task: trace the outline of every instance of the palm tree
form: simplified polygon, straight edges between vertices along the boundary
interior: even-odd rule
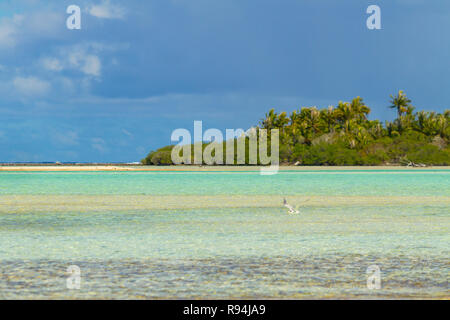
[[[427,119],[427,112],[423,111],[419,111],[418,113],[417,111],[417,119],[416,123],[417,131],[424,133],[422,132],[424,132]]]
[[[436,125],[437,133],[442,137],[440,138],[445,138],[445,136],[447,129],[448,123],[446,118],[445,115],[441,114],[439,114],[436,119]]]
[[[328,108],[326,109],[322,109],[320,112],[320,117],[326,130],[326,132],[331,132],[336,122],[336,117],[335,110],[333,106],[328,106]]]
[[[398,128],[395,124],[389,121],[386,121],[386,127],[387,133],[389,137],[394,137],[399,135]]]
[[[359,97],[354,98],[351,103],[351,108],[356,118],[361,122],[363,122],[367,120],[367,115],[370,113],[371,109],[367,106],[364,103],[362,98],[358,96]]]
[[[291,137],[291,140],[294,145],[298,143],[299,139],[300,130],[299,129],[300,119],[299,114],[298,112],[294,110],[290,115],[289,120],[289,125],[287,128],[288,133]]]
[[[283,132],[284,127],[289,123],[289,119],[287,116],[286,112],[281,112],[280,115],[274,114],[276,115],[274,124],[276,128],[278,128],[282,130]]]
[[[310,118],[309,120],[310,126],[314,133],[316,133],[320,131],[319,124],[320,126],[320,114],[319,110],[315,107],[312,107],[310,113]]]
[[[274,110],[275,109],[271,109],[268,114],[266,112],[265,117],[265,119],[261,119],[261,124],[263,129],[268,129],[268,130],[276,128],[284,130],[283,129],[289,122],[286,112],[283,112],[278,115]]]
[[[336,110],[336,118],[338,119],[341,129],[342,127],[347,134],[350,130],[352,120],[354,117],[354,112],[350,103],[340,101]]]
[[[306,108],[301,108],[300,116],[299,116],[301,123],[305,125],[308,130],[312,130],[314,134],[318,132],[319,132],[320,117],[320,113],[315,106],[310,108],[304,107]]]
[[[428,136],[433,136],[437,134],[438,134],[439,129],[438,128],[439,124],[438,121],[438,117],[435,112],[431,112],[421,111],[417,113],[417,119],[416,126],[418,131]],[[445,124],[443,120],[445,119],[442,116],[441,123],[442,127]]]
[[[361,148],[365,146],[369,143],[370,139],[370,138],[365,128],[360,126],[357,126],[354,130],[353,135],[356,140],[358,147],[362,147]]]
[[[450,120],[450,109],[446,109],[444,112],[444,114],[443,114],[446,119]]]
[[[290,126],[294,126],[298,125],[299,121],[300,121],[299,112],[296,110],[294,110],[290,115],[289,119],[290,121]]]
[[[401,89],[396,96],[390,95],[391,99],[390,101],[391,105],[388,107],[392,109],[397,109],[398,117],[400,119],[403,113],[407,112],[409,107],[411,107],[410,102],[411,104],[411,101]]]
[[[274,128],[277,117],[277,115],[274,110],[273,108],[269,111],[270,112],[265,114],[265,119],[261,119],[261,124],[263,129],[267,129],[269,130]]]
[[[303,121],[299,124],[298,129],[300,131],[301,135],[304,139],[304,143],[308,145],[311,145],[312,139],[312,133],[307,123]]]
[[[367,130],[370,135],[371,135],[373,139],[377,139],[383,136],[384,131],[383,128],[382,124],[377,120],[372,120],[374,121],[368,121],[366,125]]]

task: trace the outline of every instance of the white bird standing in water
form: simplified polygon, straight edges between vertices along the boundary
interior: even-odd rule
[[[287,203],[287,201],[285,197],[283,202],[285,207],[288,208],[289,211],[287,212],[290,214],[299,214],[300,212],[296,209]]]

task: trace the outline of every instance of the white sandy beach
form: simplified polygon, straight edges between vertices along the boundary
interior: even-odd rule
[[[52,165],[48,166],[40,165],[23,165],[18,166],[14,165],[4,165],[0,167],[0,171],[25,172],[34,172],[43,171],[48,172],[93,171],[165,171],[167,172],[186,171],[259,171],[260,167],[254,166],[133,166],[111,165]],[[301,171],[319,170],[323,171],[332,170],[429,170],[450,169],[450,166],[438,166],[415,168],[400,166],[280,166],[280,171],[292,170]]]

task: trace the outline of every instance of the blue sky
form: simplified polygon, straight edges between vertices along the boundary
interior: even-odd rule
[[[285,112],[311,105],[323,107],[360,95],[372,109],[371,118],[392,119],[396,113],[387,108],[389,95],[403,88],[418,109],[442,111],[450,106],[450,1],[392,0],[387,1],[341,0],[132,0],[86,1],[1,0],[0,5],[0,161],[79,161],[120,162],[139,161],[150,150],[169,144],[171,132],[177,128],[193,129],[193,120],[202,120],[205,128],[250,128],[271,108]],[[66,7],[72,3],[82,8],[82,30],[66,29]],[[366,25],[366,8],[372,4],[380,5],[382,15],[382,30],[367,30]]]

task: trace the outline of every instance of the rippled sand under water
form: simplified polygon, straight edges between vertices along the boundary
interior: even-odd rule
[[[233,179],[210,173],[191,179],[186,175],[127,174],[120,177],[109,174],[89,174],[89,181],[96,185],[95,194],[91,192],[92,184],[86,185],[81,174],[20,176],[0,174],[0,299],[181,299],[185,298],[306,299],[314,298],[333,299],[387,298],[450,299],[448,282],[450,267],[450,191],[448,170],[430,175],[412,173],[404,176],[384,174],[381,178],[386,188],[380,188],[380,179],[371,175],[329,174],[306,177],[303,173],[280,174],[273,180],[262,178],[254,189],[248,189],[247,179],[258,180],[258,176],[233,175]],[[72,264],[81,268],[81,290],[66,289],[67,268]],[[367,266],[376,265],[381,269],[381,290],[367,290]],[[292,205],[300,205],[300,215],[287,215],[281,204],[285,196]],[[205,179],[221,181],[221,186],[206,188],[201,186]],[[41,188],[29,192],[29,186],[19,187],[24,180]],[[124,183],[112,187],[111,180]],[[159,194],[156,190],[155,183],[160,183]],[[55,192],[55,184],[64,189]],[[239,176],[243,186],[240,193]],[[270,186],[271,181],[281,188]]]
[[[0,269],[4,275],[0,284],[1,298],[8,299],[26,298],[31,299],[176,299],[225,299],[229,298],[252,299],[331,299],[430,298],[443,299],[448,298],[448,281],[439,270],[449,267],[444,262],[434,259],[426,259],[416,260],[404,257],[347,255],[328,257],[306,257],[234,258],[172,260],[122,260],[100,261],[74,261],[82,270],[81,290],[66,290],[67,262],[44,260],[2,263]],[[376,263],[382,268],[382,290],[369,290],[366,286],[366,265]]]

